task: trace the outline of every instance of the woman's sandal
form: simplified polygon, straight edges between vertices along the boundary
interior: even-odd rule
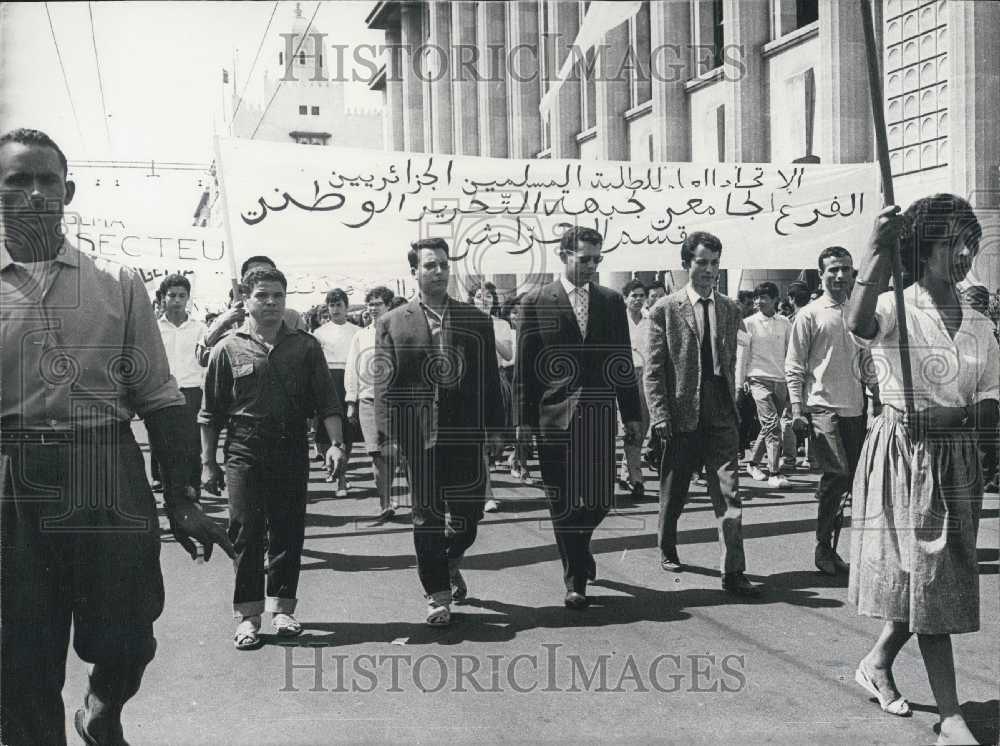
[[[906,699],[901,696],[891,701],[887,701],[887,698],[879,690],[871,677],[864,669],[863,663],[860,663],[855,673],[855,681],[877,699],[881,709],[886,713],[901,717],[907,717],[913,714]]]
[[[252,620],[244,619],[237,627],[233,637],[234,641],[234,646],[239,650],[254,650],[259,648],[264,644],[259,635],[259,624],[254,623]]]

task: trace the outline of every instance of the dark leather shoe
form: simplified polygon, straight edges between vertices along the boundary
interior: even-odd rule
[[[564,605],[568,608],[576,610],[581,610],[589,606],[590,601],[585,595],[570,590],[566,595],[564,601]]]
[[[643,499],[645,494],[644,485],[642,482],[635,482],[630,485],[632,499],[638,501]]]
[[[760,596],[763,590],[762,586],[752,584],[742,572],[725,573],[722,584],[723,590],[731,594],[741,596],[753,598]]]
[[[683,568],[678,556],[675,552],[674,554],[664,556],[661,560],[661,569],[670,572],[681,572]]]
[[[83,707],[76,711],[74,718],[74,727],[80,737],[87,746],[129,746],[122,735],[120,722],[115,722],[110,729],[112,732],[102,739],[100,739],[91,733],[88,728],[87,713]]]
[[[836,576],[841,565],[849,571],[849,568],[830,546],[825,544],[819,543],[816,547],[814,558],[815,565],[819,571],[828,576]]]

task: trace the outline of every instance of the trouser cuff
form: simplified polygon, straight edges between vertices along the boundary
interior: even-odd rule
[[[250,602],[234,603],[233,608],[234,618],[239,619],[248,617],[259,616],[264,612],[265,604],[263,600]]]
[[[269,613],[273,613],[294,614],[298,599],[293,598],[267,597],[265,610]]]

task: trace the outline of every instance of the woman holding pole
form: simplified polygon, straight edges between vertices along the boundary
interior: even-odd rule
[[[988,323],[965,302],[955,286],[970,271],[983,231],[969,203],[955,195],[941,194],[918,200],[903,214],[894,206],[879,214],[848,308],[847,324],[857,343],[870,348],[885,407],[869,429],[853,484],[852,553],[849,594],[860,614],[886,620],[879,639],[857,667],[855,680],[875,697],[884,711],[903,717],[911,712],[895,685],[891,665],[903,645],[915,633],[941,720],[938,744],[977,743],[964,720],[957,697],[951,635],[980,629],[976,541],[984,488],[976,435],[996,427],[1000,394],[1000,349]],[[886,292],[897,242],[907,279],[902,296],[909,346],[900,341],[896,293]],[[907,354],[912,370],[912,415],[907,414],[901,350]]]

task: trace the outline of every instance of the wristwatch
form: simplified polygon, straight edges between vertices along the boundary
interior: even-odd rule
[[[343,450],[343,443],[341,442],[332,441],[330,446],[334,446],[338,448],[338,450]]]

